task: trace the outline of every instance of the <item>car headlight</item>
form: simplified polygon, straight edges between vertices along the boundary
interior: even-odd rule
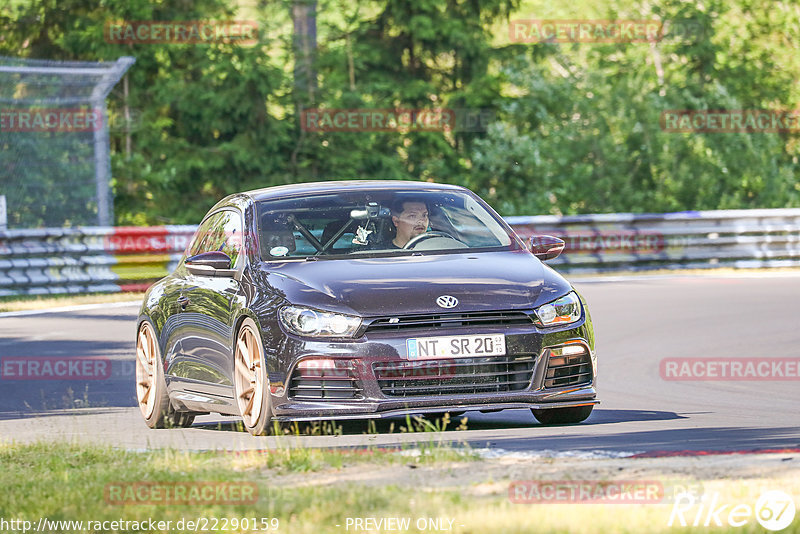
[[[322,337],[353,337],[361,324],[361,318],[342,314],[325,312],[308,308],[288,305],[279,310],[279,316],[282,323],[291,333],[301,336]]]
[[[542,305],[535,309],[535,312],[540,324],[544,326],[549,326],[573,323],[581,319],[582,313],[582,308],[580,300],[574,291],[552,302]]]

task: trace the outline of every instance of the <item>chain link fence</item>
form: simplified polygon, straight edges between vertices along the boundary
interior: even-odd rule
[[[39,60],[0,57],[0,196],[6,196],[7,228],[67,227],[93,225],[108,226],[113,224],[113,201],[110,185],[111,180],[107,114],[105,98],[136,59],[124,56],[114,62],[86,62]]]

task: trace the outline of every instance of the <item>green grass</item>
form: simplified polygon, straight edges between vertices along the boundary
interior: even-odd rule
[[[342,521],[341,512],[363,516],[382,509],[396,513],[412,513],[408,501],[400,498],[403,491],[396,487],[372,488],[366,492],[357,485],[343,485],[300,487],[281,487],[271,483],[276,477],[299,473],[310,473],[342,469],[349,466],[381,466],[408,463],[409,459],[390,451],[368,450],[357,451],[284,447],[277,450],[235,453],[219,452],[180,452],[173,450],[130,452],[104,447],[42,443],[29,445],[0,444],[0,517],[37,518],[43,516],[53,520],[138,520],[149,517],[176,521],[182,517],[278,517],[282,524],[298,523],[303,531],[317,523],[333,525]],[[180,504],[143,504],[121,505],[106,502],[105,487],[144,482],[193,482],[256,483],[258,499],[254,505],[206,504],[199,506]],[[468,461],[472,457],[449,447],[447,454],[438,455],[434,450],[422,455],[429,461]],[[458,495],[445,497],[446,506],[457,504]]]
[[[37,522],[41,516],[53,520],[111,521],[116,520],[141,521],[149,518],[176,523],[181,519],[214,518],[228,520],[227,529],[210,529],[206,532],[250,532],[254,529],[232,528],[234,518],[277,518],[280,532],[296,533],[365,532],[346,528],[348,518],[410,518],[410,532],[426,531],[416,526],[416,521],[428,518],[452,520],[455,533],[518,532],[705,532],[709,529],[667,527],[671,505],[512,504],[507,497],[508,481],[515,479],[513,467],[501,481],[484,480],[481,485],[494,487],[494,491],[479,491],[476,483],[453,486],[437,484],[454,471],[469,470],[475,474],[483,466],[470,453],[444,446],[419,454],[431,462],[427,469],[412,470],[408,457],[381,450],[360,451],[282,448],[269,451],[236,452],[188,452],[169,450],[135,452],[95,446],[45,443],[28,445],[0,444],[0,518],[18,518]],[[246,504],[174,504],[154,503],[116,504],[106,499],[105,487],[143,482],[158,483],[226,483],[230,485],[255,485],[257,500]],[[707,490],[720,490],[736,500],[754,501],[759,486],[780,487],[773,481],[716,480],[704,484]],[[363,474],[366,480],[379,469],[385,475],[388,467],[389,481],[370,484],[342,475]],[[744,528],[716,527],[713,532],[747,533],[760,531],[753,520]],[[800,517],[783,533],[799,532]],[[105,530],[101,532],[153,532],[147,529]],[[184,532],[173,527],[162,532]]]

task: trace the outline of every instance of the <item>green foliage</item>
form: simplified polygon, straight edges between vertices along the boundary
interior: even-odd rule
[[[295,84],[291,1],[231,4],[220,0],[102,0],[16,0],[0,10],[0,54],[47,59],[108,60],[131,54],[138,60],[128,73],[129,96],[119,83],[108,100],[112,117],[120,118],[126,105],[137,119],[132,130],[112,129],[112,170],[117,224],[195,223],[220,197],[235,191],[302,181],[345,179],[406,179],[456,183],[473,188],[505,215],[798,206],[800,198],[796,133],[673,133],[662,130],[659,119],[664,110],[745,109],[794,109],[798,108],[800,61],[793,44],[800,28],[798,3],[755,0],[693,2],[673,0],[557,5],[539,0],[438,1],[428,0],[318,0],[317,9],[316,92],[300,96]],[[438,108],[490,110],[495,119],[486,131],[306,132],[299,125],[298,103],[317,108]],[[568,19],[660,19],[671,28],[690,28],[689,34],[669,34],[659,43],[507,43],[509,19],[546,17]],[[261,31],[256,45],[109,44],[102,36],[105,23],[116,20],[256,20]]]
[[[800,17],[796,4],[783,10],[781,17],[762,22],[771,4],[760,2],[742,2],[740,8],[727,10],[730,2],[711,2],[704,7],[672,0],[652,9],[609,14],[608,19],[658,19],[694,29],[690,37],[668,38],[652,47],[646,44],[540,45],[546,57],[532,60],[529,53],[521,53],[505,66],[512,97],[504,103],[504,116],[474,148],[468,185],[495,202],[502,213],[529,214],[537,213],[656,212],[684,210],[798,206],[800,191],[796,177],[798,151],[796,134],[764,133],[675,133],[662,130],[658,119],[665,110],[775,109],[791,110],[797,108],[797,90],[789,79],[797,75],[797,59],[788,46],[773,46],[783,38],[780,32],[795,29]],[[785,66],[777,70],[762,70],[754,65]],[[760,38],[766,45],[754,47]],[[748,43],[741,36],[753,36]]]

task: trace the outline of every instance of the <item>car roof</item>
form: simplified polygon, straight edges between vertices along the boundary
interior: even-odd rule
[[[255,201],[271,199],[300,194],[362,191],[373,190],[434,191],[465,191],[463,187],[454,185],[417,181],[383,180],[348,180],[346,181],[333,181],[301,183],[277,186],[248,191],[243,193]]]

